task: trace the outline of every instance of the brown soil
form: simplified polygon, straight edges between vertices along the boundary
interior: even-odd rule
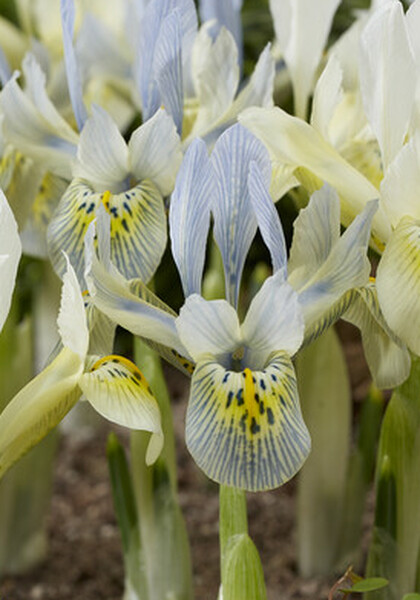
[[[63,435],[56,463],[55,481],[51,512],[48,519],[50,538],[50,549],[47,561],[28,575],[17,577],[7,576],[0,584],[0,600],[120,600],[123,592],[123,570],[119,532],[114,518],[105,453],[105,445],[109,427],[104,423],[93,437]],[[332,581],[303,580],[298,576],[295,556],[294,531],[295,483],[291,483],[273,492],[249,495],[249,510],[250,532],[260,552],[265,571],[269,600],[326,600]],[[183,424],[187,381],[174,378],[173,372],[169,371],[170,383],[173,394],[179,461],[179,478],[180,500],[186,520],[191,542],[196,598],[200,600],[216,600],[219,582],[218,517],[218,500],[217,487],[205,480],[186,451],[183,440]],[[360,344],[351,331],[345,329],[346,351],[349,361],[355,401],[359,402],[365,394],[368,383],[366,367],[360,356]]]

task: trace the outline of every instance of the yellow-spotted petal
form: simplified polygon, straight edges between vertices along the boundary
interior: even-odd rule
[[[389,241],[379,264],[376,281],[380,305],[386,320],[391,328],[407,345],[416,354],[420,355],[420,221],[405,216],[398,224]]]
[[[144,376],[132,362],[120,356],[110,355],[99,360],[93,365],[90,372],[83,374],[79,384],[87,399],[102,416],[120,425],[134,429],[149,431],[152,435],[145,461],[150,464],[156,460],[162,448],[163,442],[163,437],[159,407]]]
[[[58,424],[77,401],[80,395],[80,391],[77,385],[83,370],[83,361],[80,356],[65,347],[53,362],[18,393],[6,407],[0,415],[0,477],[24,454],[46,436],[48,432]]]
[[[95,216],[98,206],[102,203],[111,216],[111,259],[120,271],[128,278],[140,277],[143,281],[149,281],[158,266],[166,245],[167,234],[163,199],[152,182],[145,180],[127,191],[112,195],[109,191],[102,193],[94,192],[91,187],[82,181],[75,179],[62,198],[48,229],[48,242],[51,259],[57,272],[62,275],[64,267],[62,251],[67,253],[79,279],[83,279],[84,260],[83,262],[84,239],[88,226]]]
[[[210,359],[198,363],[192,379],[192,385],[187,414],[186,431],[187,446],[198,465],[210,478],[220,483],[252,491],[266,490],[278,487],[293,477],[303,464],[310,451],[310,437],[302,418],[298,397],[295,372],[290,358],[284,353],[277,353],[263,370],[253,372],[247,368],[240,372],[227,371],[217,363]]]

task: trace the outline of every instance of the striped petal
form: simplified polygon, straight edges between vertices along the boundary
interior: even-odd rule
[[[152,433],[146,457],[146,464],[152,464],[158,457],[163,445],[163,435],[159,407],[144,376],[132,362],[120,356],[110,355],[96,361],[89,372],[82,375],[79,384],[87,399],[98,412],[107,419],[118,424],[132,429],[148,431]]]
[[[94,192],[90,186],[76,179],[71,184],[62,198],[48,229],[48,243],[51,260],[58,274],[62,275],[64,265],[62,254],[63,250],[67,253],[80,281],[83,281],[84,264],[83,259],[83,242],[88,226],[95,216],[98,207],[102,203],[111,216],[111,258],[121,272],[128,278],[140,277],[144,281],[149,281],[159,264],[166,245],[166,221],[162,197],[152,182],[145,180],[130,190],[117,194]]]
[[[257,163],[251,161],[248,179],[248,185],[251,201],[262,237],[270,253],[273,269],[274,272],[287,267],[287,253],[285,240],[282,225],[272,199],[268,191]]]
[[[200,0],[199,5],[201,18],[202,22],[217,20],[218,32],[223,26],[233,35],[239,52],[239,61],[242,65],[243,44],[242,33],[241,11],[243,0],[228,0],[224,2],[217,0]]]
[[[379,264],[376,280],[379,300],[382,311],[390,327],[407,345],[415,353],[420,355],[420,305],[419,301],[420,293],[420,221],[406,217],[399,222],[388,243]]]
[[[67,78],[69,93],[74,113],[79,130],[82,130],[87,117],[86,108],[83,101],[82,83],[74,49],[73,42],[75,15],[75,4],[74,0],[60,0],[63,37],[64,55]]]
[[[0,277],[2,288],[0,299],[0,332],[3,326],[10,309],[11,301],[16,279],[17,270],[21,255],[21,244],[15,219],[4,194],[0,189]]]
[[[259,491],[278,487],[294,476],[301,467],[310,452],[310,437],[302,418],[298,397],[295,373],[290,359],[286,354],[280,353],[274,356],[264,370],[251,372],[248,368],[239,373],[226,370],[214,361],[208,360],[199,363],[193,375],[191,391],[186,420],[186,441],[193,458],[206,475],[219,483],[251,491]]]
[[[216,191],[216,184],[214,172],[211,166],[205,143],[199,139],[195,139],[187,151],[176,181],[176,185],[171,198],[169,218],[172,253],[179,272],[185,297],[195,293],[200,293],[210,221],[210,207],[214,199]]]
[[[159,109],[150,119],[133,132],[128,145],[130,156],[130,172],[139,180],[147,178],[154,182],[164,197],[169,195],[174,188],[176,176],[182,161],[182,153],[180,141],[174,122],[165,110]]]
[[[222,254],[225,273],[226,293],[227,298],[235,307],[238,301],[240,283],[243,268],[248,251],[257,229],[257,222],[252,205],[248,185],[248,175],[251,162],[255,162],[260,169],[264,183],[269,186],[271,171],[271,166],[268,154],[264,146],[251,134],[240,125],[234,125],[221,136],[215,146],[211,158],[218,182],[218,197],[212,208],[214,215],[214,236]]]
[[[0,415],[0,477],[24,454],[45,437],[49,431],[58,424],[77,401],[80,395],[80,391],[77,385],[83,370],[84,361],[76,354],[66,347],[50,365],[21,390],[10,402]]]
[[[155,51],[153,62],[153,69],[154,77],[160,96],[161,102],[173,119],[180,136],[182,129],[183,105],[182,48],[181,15],[178,10],[174,10],[163,22],[156,42]]]

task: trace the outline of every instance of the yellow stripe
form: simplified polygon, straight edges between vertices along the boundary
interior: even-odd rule
[[[98,369],[105,364],[109,362],[112,362],[116,364],[120,364],[124,366],[131,372],[136,375],[139,380],[143,380],[145,383],[145,378],[141,372],[134,363],[124,357],[117,355],[108,355],[96,361],[91,368],[92,372]]]
[[[110,204],[111,192],[108,190],[103,193],[102,200],[101,200],[104,207],[108,213],[109,215],[110,213]]]

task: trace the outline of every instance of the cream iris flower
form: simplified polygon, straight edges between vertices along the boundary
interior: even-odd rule
[[[418,136],[415,99],[419,78],[417,45],[413,43],[413,32],[420,15],[416,1],[405,15],[400,2],[391,0],[378,7],[368,20],[360,35],[360,62],[358,70],[360,100],[356,105],[364,109],[358,130],[354,129],[352,138],[343,138],[346,128],[339,131],[331,127],[345,116],[346,80],[348,73],[342,72],[340,63],[341,51],[330,60],[315,92],[312,126],[279,110],[248,109],[240,120],[264,141],[274,159],[283,163],[309,187],[319,187],[325,180],[337,189],[341,199],[345,224],[373,198],[380,197],[379,209],[373,221],[373,243],[378,251],[385,251],[377,272],[377,289],[381,308],[390,327],[415,353],[420,354],[420,314],[416,241],[419,214],[414,192],[418,178],[416,140]],[[357,123],[357,110],[352,111],[353,126]],[[337,109],[337,119],[331,119]]]
[[[0,477],[4,474],[16,460],[42,439],[51,429],[57,425],[83,394],[95,409],[106,418],[121,425],[152,432],[146,459],[149,464],[159,455],[163,442],[159,408],[143,376],[133,363],[122,357],[112,355],[101,358],[89,355],[89,335],[84,302],[74,271],[69,262],[64,279],[60,311],[57,322],[62,342],[62,349],[50,364],[12,399],[0,415]]]
[[[185,370],[193,371],[186,423],[186,441],[193,458],[207,475],[218,482],[250,490],[259,490],[277,487],[289,479],[299,470],[310,450],[310,438],[301,414],[292,359],[305,339],[305,313],[310,327],[347,291],[368,276],[369,264],[365,256],[371,218],[377,206],[371,204],[340,241],[338,222],[328,251],[320,254],[307,286],[300,280],[298,272],[305,268],[304,251],[294,250],[295,258],[289,282],[287,278],[287,254],[281,225],[268,191],[271,173],[269,156],[260,142],[238,124],[226,131],[218,140],[209,159],[204,142],[198,139],[191,144],[180,170],[171,200],[170,219],[172,250],[186,298],[178,316],[143,287],[135,287],[121,276],[109,260],[109,247],[102,240],[108,229],[103,210],[98,223],[99,246],[104,257],[99,262],[93,250],[93,230],[89,235],[87,243],[87,282],[93,303],[111,319],[154,344],[168,360]],[[244,320],[239,319],[237,310],[242,272],[247,254],[258,227],[272,257],[274,274],[268,278],[250,304]],[[222,254],[225,279],[226,299],[208,301],[201,296],[201,284],[211,211],[214,219],[214,236]],[[334,260],[334,249],[344,260]]]
[[[21,254],[21,244],[18,232],[17,225],[4,193],[0,189],[0,279],[1,283],[0,306],[0,331],[2,329],[10,308],[12,295],[15,283],[17,270]]]

